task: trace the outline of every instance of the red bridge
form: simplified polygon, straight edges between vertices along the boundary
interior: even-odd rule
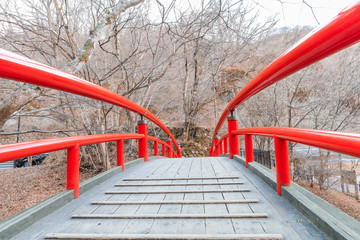
[[[130,134],[124,133],[82,136],[34,141],[0,146],[0,163],[38,154],[67,149],[67,185],[65,191],[0,223],[0,239],[276,239],[360,239],[360,223],[331,205],[290,181],[288,141],[300,143],[354,156],[360,158],[360,134],[306,129],[265,127],[238,129],[238,122],[233,113],[241,103],[267,87],[309,65],[360,41],[360,2],[341,12],[332,22],[313,32],[274,61],[246,85],[230,102],[222,114],[215,129],[208,158],[182,158],[181,150],[169,129],[149,111],[129,100],[111,91],[74,76],[4,50],[0,50],[0,77],[59,90],[95,99],[118,106],[139,114],[138,133]],[[79,150],[80,146],[110,141],[117,142],[117,167],[79,184]],[[252,136],[274,137],[276,173],[253,161]],[[138,159],[124,164],[124,140],[138,140]],[[164,141],[148,135],[146,119],[160,127],[169,137]],[[239,156],[239,135],[244,135],[246,159]],[[227,117],[228,133],[219,139],[218,134]],[[154,156],[148,157],[148,141],[154,141]]]

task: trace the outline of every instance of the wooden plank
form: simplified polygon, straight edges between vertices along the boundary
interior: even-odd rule
[[[200,193],[206,193],[225,192],[248,192],[251,190],[249,189],[222,189],[216,190],[218,189],[214,189],[212,190],[177,190],[157,191],[140,191],[142,190],[134,191],[109,191],[104,193],[107,194],[162,194],[181,193],[187,194]]]
[[[156,234],[176,234],[179,223],[183,220],[179,219],[155,219],[149,233]],[[168,205],[161,205],[158,214],[180,214],[182,205],[178,204],[172,204]],[[188,176],[188,170],[190,166],[191,162],[182,160],[179,159],[177,162],[181,163],[178,169],[176,169],[176,172],[173,172],[173,176]],[[164,201],[183,201],[184,195],[183,193],[172,193],[165,195]],[[187,186],[169,186],[168,190],[185,190]],[[186,180],[168,180],[174,182],[186,182]]]
[[[235,234],[232,224],[232,219],[206,219],[206,234]],[[204,199],[210,201],[221,201],[225,204],[209,205],[205,205],[205,214],[227,214],[229,213],[226,206],[225,202],[228,202],[224,198],[222,192],[216,193],[204,193]],[[202,161],[202,166],[203,174],[207,173],[216,176],[216,175],[210,160],[206,161]],[[218,183],[220,181],[229,182],[229,180],[221,179],[217,179]],[[218,185],[215,187],[220,190],[222,186]],[[209,189],[209,186],[204,186],[204,189]],[[224,174],[225,177],[228,174]],[[234,181],[234,179],[231,180]]]
[[[75,232],[79,229],[83,232],[86,228],[88,232],[97,233],[121,233],[127,229],[131,229],[131,222],[134,220],[128,219],[119,219],[115,221],[112,219],[95,219],[84,221],[75,228],[70,231]],[[111,213],[118,214],[133,214],[137,212],[140,207],[135,205],[119,206],[113,205],[113,209],[109,208],[107,209],[102,206],[101,205],[102,209],[98,209],[91,214],[107,214]],[[145,194],[122,194],[120,195],[111,195],[110,200],[115,201],[143,201],[149,195]],[[162,163],[157,163],[155,160],[154,164],[144,165],[144,167],[138,170],[138,174],[152,174],[158,171],[166,171],[169,166],[167,166]],[[139,187],[130,187],[130,190],[135,191],[139,191]],[[145,233],[140,231],[143,230],[139,228],[139,233]],[[149,221],[148,219],[143,221]]]
[[[236,176],[219,176],[217,177],[193,177],[181,178],[177,177],[173,178],[127,178],[122,180],[125,181],[165,181],[172,180],[170,181],[185,180],[209,180],[226,179],[237,179],[240,177]]]
[[[144,218],[132,218],[132,220],[127,224],[126,228],[122,231],[123,234],[144,233],[149,233],[152,226],[154,222],[154,219]],[[168,161],[164,162],[163,166],[163,170],[159,171],[157,175],[154,174],[154,176],[160,176],[172,177],[176,175],[176,170],[180,167],[181,163],[171,160],[173,161]],[[135,213],[134,216],[143,215],[156,215],[160,209],[160,205],[139,205],[139,207]],[[143,202],[157,202],[161,201],[165,198],[165,194],[148,194],[146,198]],[[164,189],[164,187],[159,186],[155,186],[150,190],[155,191]],[[139,189],[143,189],[141,186]]]
[[[247,233],[262,234],[266,233],[263,228],[258,219],[242,219],[238,218],[236,219],[231,219],[235,233]],[[226,174],[240,175],[242,179],[246,179],[242,172],[238,171],[234,171],[231,167],[223,165],[226,159],[215,159],[211,162],[220,174]],[[234,214],[248,212],[254,212],[248,204],[227,204],[227,209],[230,214]],[[223,193],[224,198],[228,200],[229,199],[247,199],[247,195],[249,192],[245,193]],[[246,186],[253,190],[254,190],[247,180],[246,182]],[[236,189],[239,187],[237,186],[231,186],[231,188]],[[219,187],[222,188],[222,186]],[[250,192],[251,193],[254,191]]]
[[[298,239],[313,239],[313,237],[308,234],[306,230],[297,232],[292,227],[290,223],[289,218],[293,218],[290,213],[294,209],[280,196],[278,196],[274,190],[251,171],[244,166],[237,162],[233,160],[229,161],[220,162],[229,168],[231,167],[242,171],[247,179],[249,179],[249,183],[254,186],[249,186],[249,188],[255,190],[245,194],[247,195],[245,196],[261,198],[263,200],[256,204],[249,204],[249,206],[253,212],[262,211],[266,211],[269,215],[269,219],[256,219],[261,225],[262,229],[267,233],[282,233],[285,238]],[[237,219],[239,226],[243,227],[244,222],[238,219]],[[284,214],[280,214],[281,211]],[[284,209],[288,209],[284,211]]]
[[[102,240],[125,240],[123,239],[132,240],[140,240],[144,239],[149,240],[170,239],[179,240],[222,240],[220,239],[229,240],[281,240],[283,239],[282,235],[278,234],[228,234],[224,235],[204,234],[142,234],[82,234],[52,233],[45,236],[45,239],[74,239],[72,240],[80,239],[84,239],[95,240],[93,239]]]
[[[204,183],[200,182],[198,183],[163,183],[145,184],[115,184],[115,187],[135,187],[139,186],[143,187],[156,186],[189,186],[196,185],[194,186],[201,185],[240,185],[244,183],[242,182],[222,182],[208,183]]]
[[[188,233],[205,234],[206,232],[205,223],[205,219],[182,219],[178,226],[177,233],[184,234]],[[188,192],[184,194],[184,201],[197,200],[203,200],[203,193],[202,191],[203,187],[199,185],[191,185],[186,187],[186,191],[195,191],[192,193]],[[183,205],[181,210],[181,214],[193,215],[191,214],[204,215],[204,205],[200,204],[196,204],[192,205]],[[198,178],[202,177],[201,166],[200,160],[197,158],[193,158],[190,167],[188,171],[188,178]],[[204,180],[197,179],[195,180],[188,180],[187,183],[200,183]]]
[[[190,201],[148,201],[150,202],[144,201],[138,201],[134,202],[128,201],[96,201],[91,203],[91,204],[96,205],[155,205],[176,204],[183,204],[181,205],[188,204],[237,204],[252,203],[256,203],[260,201],[257,199],[241,199],[239,200],[210,200],[204,201],[206,200],[202,200],[194,201],[196,200]]]

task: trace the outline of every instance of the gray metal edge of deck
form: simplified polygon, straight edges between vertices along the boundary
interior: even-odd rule
[[[0,239],[8,239],[14,236],[25,229],[29,227],[37,221],[58,209],[74,199],[74,194],[73,190],[65,190],[33,206],[18,213],[11,217],[0,222]],[[79,194],[82,194],[92,188],[108,179],[113,176],[122,172],[122,167],[116,167],[112,169],[97,175],[81,183],[79,187]],[[143,162],[143,158],[141,158],[125,163],[125,169],[132,167]],[[149,160],[154,159],[158,159],[158,157],[149,157]]]
[[[282,196],[312,222],[316,226],[331,239],[360,239],[360,222],[359,222],[350,216],[329,203],[293,182],[291,182],[291,186],[281,186]],[[252,170],[257,175],[275,190],[276,190],[276,173],[256,162],[248,163],[248,169]],[[234,155],[233,159],[245,165],[245,158],[235,155]]]

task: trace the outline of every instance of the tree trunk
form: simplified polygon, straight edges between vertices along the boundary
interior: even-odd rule
[[[17,111],[41,95],[42,91],[37,87],[31,86],[24,84],[13,92],[12,94],[0,102],[0,130],[1,130],[8,119]]]

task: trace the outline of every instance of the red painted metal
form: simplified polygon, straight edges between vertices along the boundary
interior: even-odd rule
[[[251,128],[239,129],[233,132],[233,134],[238,135],[250,134],[253,135],[269,137],[277,137],[285,140],[325,149],[357,157],[360,157],[360,134],[356,133],[350,133],[330,131],[318,130],[296,128],[276,127],[258,127],[256,128]]]
[[[116,141],[122,139],[126,140],[129,139],[141,139],[145,136],[141,134],[134,134],[120,133],[118,134],[108,134],[96,135],[80,136],[61,138],[40,140],[20,143],[8,144],[4,145],[0,145],[0,162],[3,162],[40,154],[48,152],[56,151],[66,149],[73,147],[77,144],[81,145],[79,146],[94,144],[104,142]]]
[[[172,157],[172,152],[171,141],[169,140],[165,143],[167,143],[167,157],[170,158]]]
[[[226,136],[224,139],[224,153],[227,154],[228,152],[228,139]]]
[[[219,152],[221,156],[223,153],[223,142],[221,141],[220,140],[219,144],[218,148],[219,146]]]
[[[253,146],[252,135],[248,134],[245,134],[245,151],[246,163],[246,167],[248,167],[248,163],[251,162],[253,162]]]
[[[166,146],[167,143],[159,139],[152,136],[148,136],[148,140],[150,141],[157,142],[161,144],[165,144]]]
[[[79,167],[80,163],[79,158],[80,150],[80,146],[81,145],[77,144],[76,145],[70,148],[68,148],[67,153],[67,184],[66,189],[69,190],[74,190],[74,198],[77,198],[79,195]]]
[[[288,153],[288,141],[282,139],[277,137],[274,137],[275,156],[276,166],[277,189],[278,196],[279,195],[281,195],[281,186],[286,186],[291,184],[290,176],[289,160]]]
[[[177,157],[180,158],[182,158],[182,149],[180,148],[179,147],[180,151],[178,153]]]
[[[215,152],[214,156],[216,157],[220,155],[219,140],[218,136],[217,138],[216,136],[214,140],[215,148]]]
[[[124,141],[125,140],[121,139],[117,141],[117,166],[122,166],[122,171],[126,170],[125,169],[124,152]]]
[[[239,92],[230,102],[222,114],[218,122],[213,135],[213,140],[219,131],[230,111],[235,110],[237,106],[260,91],[295,72],[307,66],[356,43],[360,40],[360,2],[356,2],[351,6],[345,9],[336,16],[331,22],[319,29],[313,31],[274,61],[246,85]]]
[[[155,156],[159,156],[158,149],[158,142],[156,141],[154,141],[154,154]]]
[[[148,160],[148,135],[147,124],[139,124],[138,127],[138,132],[139,134],[143,134],[145,137],[141,139],[140,140],[139,138],[138,145],[139,158],[144,158],[144,161],[147,162]]]
[[[79,150],[80,146],[112,141],[120,141],[126,139],[142,139],[146,136],[142,134],[104,134],[100,135],[96,135],[80,136],[63,138],[49,139],[27,142],[2,145],[0,147],[0,162],[5,162],[29,156],[37,155],[43,153],[66,149],[67,149],[67,189],[74,190],[74,196],[76,199],[79,195]],[[119,156],[119,152],[118,155],[118,165],[119,163]],[[118,146],[118,152],[119,150],[119,144]]]
[[[253,135],[269,137],[274,137],[276,162],[277,184],[277,188],[278,194],[281,194],[281,186],[290,185],[290,174],[288,154],[288,141],[290,141],[329,150],[357,157],[360,157],[360,134],[330,131],[306,129],[278,127],[259,127],[255,128],[251,128],[239,129],[232,132],[233,135]]]
[[[164,156],[165,158],[166,154],[166,149],[165,145],[167,144],[162,144],[162,156]]]
[[[232,132],[238,129],[238,121],[236,120],[228,120],[228,127],[229,145],[229,158],[232,159],[233,157],[233,155],[239,155],[239,139],[237,135],[233,135]]]
[[[209,147],[209,157],[212,157],[213,156],[213,152],[211,147]]]
[[[7,51],[0,49],[0,77],[13,80],[32,84],[59,90],[95,99],[119,106],[121,107],[137,113],[153,122],[161,128],[172,140],[178,151],[179,149],[175,139],[168,128],[155,116],[149,111],[128,99],[125,98],[107,89],[72,75],[59,70]]]

